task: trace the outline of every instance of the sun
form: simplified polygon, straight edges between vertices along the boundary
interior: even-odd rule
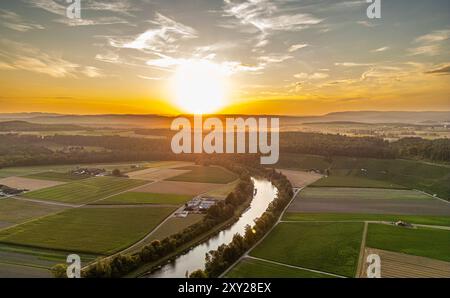
[[[226,76],[220,66],[207,60],[186,60],[177,69],[172,79],[172,88],[176,105],[184,111],[193,114],[207,114],[216,112],[225,105],[226,86]]]

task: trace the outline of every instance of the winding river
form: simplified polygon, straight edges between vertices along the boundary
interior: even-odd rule
[[[206,253],[212,250],[216,250],[221,245],[231,243],[233,236],[237,233],[244,235],[246,225],[254,226],[254,220],[261,216],[265,211],[269,205],[275,198],[277,194],[277,190],[268,180],[260,180],[252,178],[257,193],[254,195],[250,206],[233,225],[206,241],[197,245],[185,254],[178,257],[172,262],[149,274],[144,276],[148,278],[181,278],[186,277],[186,272],[190,273],[198,269],[204,269]]]

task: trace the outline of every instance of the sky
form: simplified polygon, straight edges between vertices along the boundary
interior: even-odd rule
[[[75,114],[136,113],[170,114],[191,111],[180,103],[180,93],[197,84],[209,92],[191,93],[192,97],[213,96],[220,91],[221,105],[214,106],[215,112],[232,113],[303,115],[323,114],[339,111],[372,110],[397,110],[419,111],[450,110],[450,0],[381,0],[381,19],[368,19],[366,11],[369,4],[364,0],[171,0],[81,0],[81,19],[70,19],[66,14],[67,0],[1,0],[0,8],[0,112],[51,112]],[[209,105],[205,102],[198,102],[196,107]]]

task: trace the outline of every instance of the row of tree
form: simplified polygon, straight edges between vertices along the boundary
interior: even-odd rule
[[[190,277],[194,278],[217,277],[235,262],[270,230],[276,222],[278,218],[290,201],[293,195],[292,186],[285,176],[273,170],[271,171],[267,170],[265,175],[279,191],[277,196],[260,218],[255,221],[255,225],[252,227],[248,225],[243,236],[239,234],[234,235],[233,240],[228,244],[221,245],[217,250],[211,251],[206,255],[206,261],[205,270],[198,270],[191,273]]]

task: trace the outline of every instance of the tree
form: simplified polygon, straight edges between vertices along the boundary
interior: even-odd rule
[[[57,264],[51,268],[51,271],[52,273],[55,278],[67,278],[67,264]]]
[[[112,171],[112,175],[116,177],[120,177],[122,175],[120,170],[119,169],[115,169]]]
[[[193,272],[189,275],[189,278],[207,278],[207,276],[205,272],[203,270],[199,269],[200,270],[197,270]]]

